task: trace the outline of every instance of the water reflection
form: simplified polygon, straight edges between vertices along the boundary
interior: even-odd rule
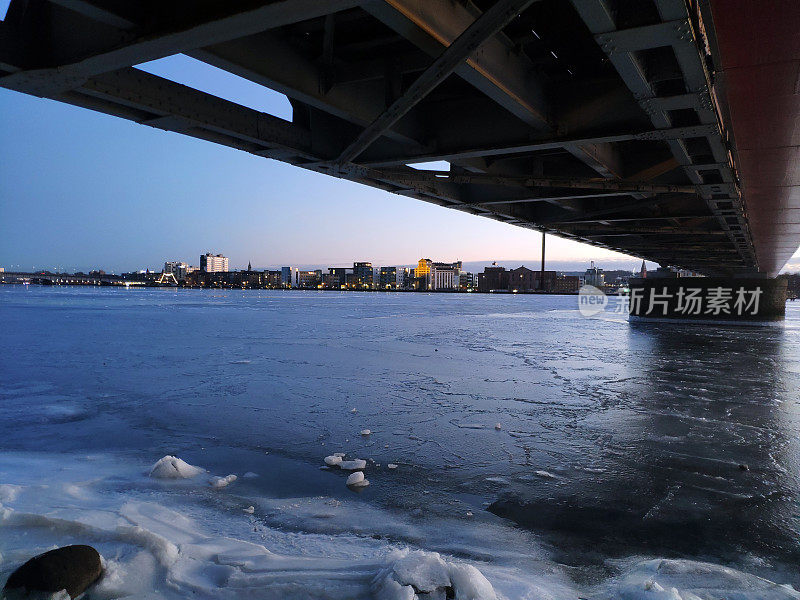
[[[612,403],[604,417],[587,424],[581,435],[594,440],[600,469],[586,469],[556,491],[536,485],[519,488],[495,502],[489,510],[537,530],[545,530],[556,536],[561,547],[567,540],[571,547],[627,556],[633,550],[653,555],[713,557],[730,561],[747,554],[773,558],[785,564],[800,564],[797,509],[800,490],[796,460],[798,455],[797,375],[790,369],[797,351],[782,328],[727,328],[674,324],[630,323],[627,335],[627,367],[631,375],[605,394]],[[576,465],[586,464],[584,457],[575,456]]]

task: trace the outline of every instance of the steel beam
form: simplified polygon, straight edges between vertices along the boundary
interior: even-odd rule
[[[343,151],[337,159],[337,163],[342,164],[350,162],[361,154],[364,150],[432,91],[486,41],[497,33],[535,0],[498,0],[449,45],[428,69],[424,71],[404,93],[401,97],[394,102]]]
[[[138,111],[149,116],[134,118],[139,122],[160,128],[193,135],[192,130],[202,130],[244,142],[245,146],[227,143],[251,151],[258,148],[278,148],[289,151],[295,155],[314,158],[311,152],[311,133],[303,128],[268,114],[262,113],[170,81],[134,68],[128,68],[90,78],[79,90],[82,94],[103,102],[111,102],[119,106]],[[224,138],[216,137],[215,141],[224,142]],[[72,100],[77,100],[73,92]]]
[[[363,0],[278,0],[253,8],[243,8],[241,4],[226,7],[226,11],[221,14],[193,16],[190,20],[165,30],[143,32],[126,43],[76,58],[73,62],[18,72],[0,79],[0,86],[39,96],[49,96],[79,87],[80,82],[93,76],[157,59],[234,39],[357,6]],[[25,33],[48,38],[46,31]],[[42,26],[46,23],[46,19],[40,19]]]
[[[546,100],[542,84],[532,63],[522,54],[516,51],[508,40],[501,35],[488,40],[481,48],[480,53],[468,59],[454,70],[458,75],[529,125],[538,129],[549,129],[551,111]],[[450,0],[377,0],[363,5],[365,10],[433,57],[440,56],[442,49],[451,45],[480,15],[473,5],[454,2]]]
[[[368,166],[390,166],[443,160],[447,161],[468,158],[498,156],[564,148],[571,145],[583,146],[610,142],[633,141],[657,141],[678,140],[685,137],[699,137],[709,133],[713,126],[702,125],[698,126],[656,129],[632,132],[614,132],[591,134],[574,137],[558,137],[546,139],[531,139],[511,141],[500,141],[492,145],[439,148],[433,151],[421,154],[410,154],[402,156],[383,156],[366,153],[358,163]]]

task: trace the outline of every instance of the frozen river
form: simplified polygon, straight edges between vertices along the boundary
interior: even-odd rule
[[[106,576],[91,598],[145,597],[274,598],[407,598],[416,590],[431,600],[449,584],[459,597],[555,599],[616,598],[688,600],[698,598],[800,598],[800,306],[789,302],[784,325],[755,328],[637,323],[611,318],[582,318],[574,296],[96,289],[1,286],[0,305],[0,582],[21,560],[55,545],[84,542],[97,546],[106,561]],[[346,472],[321,469],[324,457],[339,452],[368,461],[365,474],[371,484],[357,493],[345,487]],[[151,465],[166,454],[209,472],[183,481],[148,478]],[[209,486],[208,476],[232,474],[239,478],[223,489]]]

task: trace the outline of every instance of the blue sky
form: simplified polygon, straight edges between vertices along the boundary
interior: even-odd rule
[[[69,270],[97,267],[112,271],[159,267],[166,259],[177,259],[196,264],[204,251],[222,252],[231,258],[231,266],[323,265],[339,265],[367,259],[378,265],[411,263],[423,256],[441,260],[535,262],[540,254],[540,234],[303,170],[236,150],[59,103],[0,89],[0,224],[0,265],[8,269],[57,268]],[[151,72],[290,120],[291,108],[285,97],[180,55],[141,66]],[[639,265],[635,259],[557,238],[549,238],[548,257],[555,269],[583,269],[593,258],[609,268]]]

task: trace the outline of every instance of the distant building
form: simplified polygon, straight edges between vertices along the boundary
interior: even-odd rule
[[[494,290],[507,290],[509,282],[509,274],[504,267],[497,266],[495,262],[492,267],[485,267],[483,273],[478,274],[478,291],[488,292]]]
[[[163,273],[173,275],[177,281],[184,281],[187,279],[189,271],[189,266],[187,263],[179,261],[166,261],[164,265]]]
[[[605,276],[602,269],[596,267],[592,260],[590,268],[586,270],[584,277],[586,285],[590,285],[601,289],[605,283]]]
[[[378,285],[379,289],[403,289],[406,284],[406,279],[409,270],[406,268],[394,266],[396,267],[381,267],[379,273]]]
[[[643,259],[642,263],[639,276],[642,278],[646,278],[647,276],[647,271],[645,262]]]
[[[531,291],[538,289],[538,278],[536,272],[523,266],[521,266],[515,269],[511,269],[508,273],[508,289],[515,292],[518,291],[520,292]]]
[[[346,286],[348,272],[352,272],[352,270],[344,267],[333,267],[328,269],[328,273],[324,278],[324,284],[326,288],[333,289],[340,289]]]
[[[581,278],[577,276],[568,276],[555,277],[551,291],[555,293],[562,293],[566,294],[575,293],[579,291],[581,284]]]
[[[315,270],[307,271],[297,270],[295,274],[295,286],[301,288],[316,288],[322,284],[323,282],[322,270]]]
[[[354,262],[353,267],[353,277],[352,281],[354,286],[361,289],[369,289],[373,287],[373,268],[371,262]]]
[[[281,267],[281,283],[282,287],[288,288],[292,288],[296,285],[295,281],[296,277],[297,268],[293,267]]]
[[[477,278],[474,274],[467,272],[462,272],[459,276],[459,289],[466,291],[467,290],[477,289]]]
[[[459,261],[452,263],[446,263],[434,262],[430,264],[427,279],[427,289],[432,290],[455,290],[459,288],[462,263]]]
[[[201,255],[200,260],[200,270],[207,273],[218,272],[229,272],[229,259],[221,254],[213,255],[210,253],[206,253],[205,255]]]

